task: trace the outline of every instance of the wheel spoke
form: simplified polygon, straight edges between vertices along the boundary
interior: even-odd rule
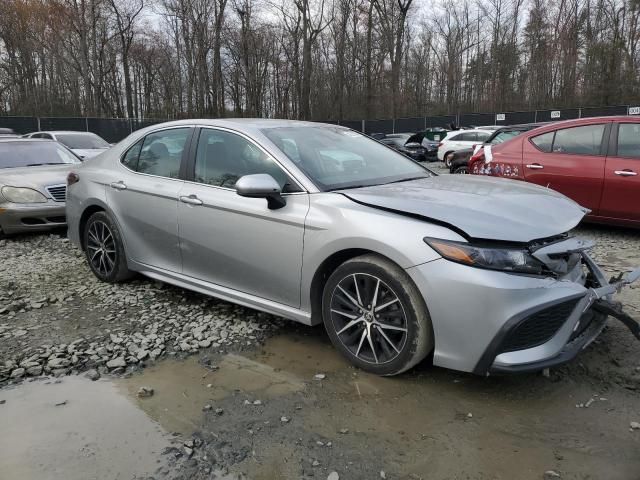
[[[353,282],[354,282],[357,299],[358,305],[363,305],[363,304],[359,289],[356,275],[354,273],[353,276]]]
[[[373,296],[371,306],[374,310],[374,312],[377,304],[378,295],[380,284],[381,283],[380,279],[375,279],[377,280],[376,285]]]
[[[347,330],[353,327],[362,321],[363,320],[359,317],[349,322],[339,331],[336,333],[339,335],[346,331]]]
[[[395,326],[378,322],[376,322],[376,326],[377,324],[381,329],[399,331],[403,332],[407,332],[407,329],[402,327]]]
[[[375,308],[374,312],[378,312],[382,310],[399,301],[397,297],[392,300],[387,302],[380,306]]]
[[[382,329],[383,328],[378,328],[377,330],[387,343],[398,353],[400,353],[400,351],[395,345],[388,337]]]
[[[359,309],[361,308],[361,304],[359,304],[357,300],[352,297],[342,286],[338,285],[338,288],[357,309]]]
[[[358,318],[359,318],[358,315],[351,314],[349,313],[334,309],[331,309],[331,312],[341,315],[348,318],[352,320]]]
[[[370,330],[369,329],[369,333],[367,335],[368,342],[372,351],[375,361],[375,363],[379,363],[378,360],[378,358],[373,344],[372,337]]]
[[[365,339],[367,336],[367,331],[368,330],[364,329],[361,336],[357,350],[355,356],[358,357],[363,344]]]

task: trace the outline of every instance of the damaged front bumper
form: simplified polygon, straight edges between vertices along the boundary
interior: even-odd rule
[[[435,342],[432,362],[437,366],[484,375],[495,373],[511,373],[541,370],[571,360],[598,336],[610,315],[620,319],[636,334],[639,328],[634,320],[623,312],[618,304],[613,301],[614,294],[640,277],[640,268],[622,277],[609,280],[587,253],[592,244],[572,238],[565,238],[533,248],[533,254],[556,272],[555,276],[521,275],[472,267],[441,259],[414,266],[406,270],[423,295],[431,318]]]
[[[587,347],[602,331],[609,316],[619,319],[640,341],[640,326],[637,321],[623,311],[620,303],[614,301],[612,297],[626,286],[640,279],[640,268],[607,281],[605,274],[587,253],[581,251],[582,261],[589,273],[589,281],[592,285],[588,287],[586,293],[569,299],[565,298],[553,305],[546,305],[532,312],[526,312],[507,322],[493,340],[473,371],[481,375],[536,371],[566,363]],[[561,325],[553,336],[542,344],[519,350],[514,348],[513,337],[541,328],[541,322],[547,321],[555,315],[562,321]]]

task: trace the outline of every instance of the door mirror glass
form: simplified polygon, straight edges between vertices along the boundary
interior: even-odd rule
[[[270,209],[277,209],[285,206],[286,202],[281,195],[281,188],[277,181],[269,174],[251,174],[240,177],[235,185],[237,194],[244,197],[253,198],[266,198]]]

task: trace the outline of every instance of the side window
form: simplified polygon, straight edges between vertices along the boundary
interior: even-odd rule
[[[617,156],[622,157],[640,158],[640,124],[634,123],[620,123],[618,131],[618,139]]]
[[[140,153],[136,171],[147,174],[171,178],[178,178],[183,151],[190,132],[190,128],[177,128],[175,129],[165,130],[147,135],[144,139]]]
[[[144,137],[131,147],[129,149],[122,158],[121,161],[122,164],[131,170],[137,171],[139,155],[144,141]]]
[[[53,139],[53,137],[49,134],[48,134],[44,133],[46,134],[41,134],[41,138],[46,139]]]
[[[555,133],[554,130],[531,138],[531,142],[540,150],[547,153],[551,152],[551,150]]]
[[[602,139],[605,127],[605,125],[587,125],[584,126],[569,128],[556,131],[556,134],[552,149],[553,153],[563,153],[589,155],[599,155],[601,150]]]
[[[199,136],[195,165],[195,181],[201,183],[222,187],[233,188],[237,180],[245,175],[265,173],[271,175],[279,184],[283,190],[291,192],[294,184],[280,167],[260,149],[240,135],[220,130],[210,129],[203,129]]]
[[[487,140],[490,134],[482,132],[477,132],[476,135],[476,140],[483,142]]]
[[[463,139],[464,134],[460,133],[459,134],[448,136],[447,135],[446,140],[451,141],[462,141]]]

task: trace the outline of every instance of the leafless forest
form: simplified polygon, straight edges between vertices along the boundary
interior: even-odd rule
[[[583,105],[593,106],[637,102],[640,97],[640,0],[37,0],[0,0],[0,114],[25,115],[79,115],[140,118],[178,118],[186,116],[265,116],[330,120],[396,117],[466,111],[501,111]]]

